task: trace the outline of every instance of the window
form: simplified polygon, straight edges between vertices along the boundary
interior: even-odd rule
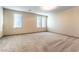
[[[37,16],[37,28],[46,28],[46,24],[47,26],[46,21],[46,16]]]
[[[46,16],[42,16],[42,28],[46,28]]]
[[[14,28],[22,28],[22,14],[14,14]]]
[[[41,28],[42,24],[42,17],[41,16],[37,16],[37,28]]]

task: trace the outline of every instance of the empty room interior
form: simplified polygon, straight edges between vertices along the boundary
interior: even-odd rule
[[[78,47],[79,43],[79,6],[0,6],[0,52],[79,52],[79,45]]]

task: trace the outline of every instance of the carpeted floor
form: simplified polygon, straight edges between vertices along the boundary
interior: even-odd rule
[[[67,52],[69,51],[70,52],[75,52],[79,51],[79,39],[74,38],[62,35],[61,35],[54,33],[45,32],[41,32],[41,33],[25,34],[21,35],[10,36],[4,37],[0,39],[0,51],[3,52],[64,52],[62,51]]]

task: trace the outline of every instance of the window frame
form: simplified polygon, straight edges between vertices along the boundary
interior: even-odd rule
[[[13,27],[15,29],[23,28],[23,14],[22,13],[14,12],[13,15]],[[20,28],[20,26],[18,27],[16,27],[14,26],[15,22],[14,24],[15,20],[14,16],[15,17],[14,15],[17,14],[21,15],[21,19],[22,17],[21,22],[22,23]]]
[[[47,20],[47,16],[42,16],[42,28],[47,28]],[[46,18],[45,21],[45,27],[43,27],[43,17],[45,17]]]
[[[42,28],[42,17],[41,15],[38,15],[37,16],[37,28]],[[40,22],[40,27],[38,27],[38,18],[40,16],[41,18],[40,20],[39,18]]]
[[[41,16],[41,20],[39,21],[41,21],[40,25],[42,26],[36,28],[41,28],[43,28],[41,29],[46,28],[47,28],[47,16],[41,15],[37,15],[37,17]],[[46,17],[46,21],[45,24],[46,22],[46,27],[43,27],[42,23],[43,25],[43,23],[42,19],[43,21],[42,17]],[[38,19],[37,18],[37,20],[38,20]]]

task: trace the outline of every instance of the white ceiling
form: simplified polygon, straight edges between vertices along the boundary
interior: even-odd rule
[[[37,13],[43,13],[54,12],[58,12],[68,9],[75,7],[73,6],[57,6],[57,8],[53,10],[48,11],[42,10],[40,7],[42,6],[2,6],[5,8],[15,10],[28,12]]]

